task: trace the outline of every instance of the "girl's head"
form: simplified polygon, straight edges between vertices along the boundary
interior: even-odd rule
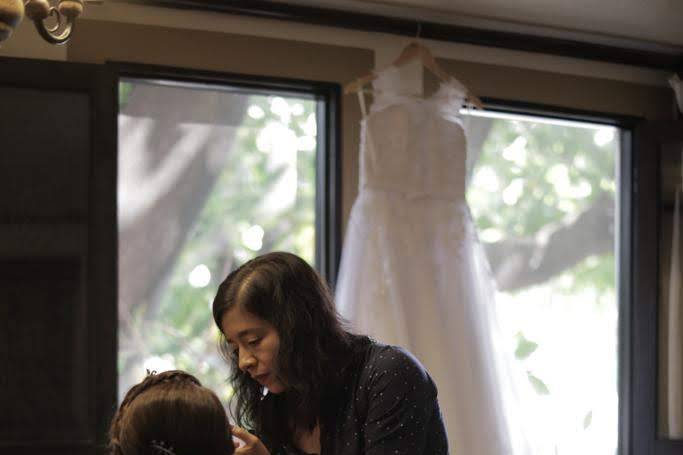
[[[232,365],[232,378],[237,400],[237,419],[240,424],[259,426],[258,410],[264,386],[274,394],[286,392],[292,418],[306,424],[317,415],[321,393],[334,375],[335,364],[348,349],[350,338],[336,312],[328,287],[311,266],[296,255],[280,252],[260,256],[246,263],[228,275],[219,288],[213,303],[213,317],[222,334],[221,350]],[[244,423],[243,418],[253,421]]]
[[[140,383],[134,386],[128,391],[113,420],[110,430],[110,454],[115,455],[158,455],[171,453],[177,455],[232,455],[234,451],[228,420],[224,409],[216,395],[210,390],[202,386],[194,376],[182,371],[168,371],[162,373],[149,375]]]

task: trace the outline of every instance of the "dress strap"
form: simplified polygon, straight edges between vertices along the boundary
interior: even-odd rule
[[[357,93],[358,96],[362,114],[362,118],[366,118],[367,116],[367,110],[366,106],[365,97],[363,93],[363,90],[358,90]]]

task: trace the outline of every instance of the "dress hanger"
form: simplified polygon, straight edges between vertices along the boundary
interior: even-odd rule
[[[437,77],[440,81],[445,82],[453,78],[438,63],[430,50],[419,42],[419,37],[420,25],[418,22],[418,32],[415,40],[407,45],[393,62],[390,66],[400,67],[418,58],[424,67]],[[344,95],[361,91],[365,85],[374,80],[378,77],[378,72],[371,72],[345,85],[344,90]],[[465,86],[467,101],[479,109],[484,109],[482,101]]]

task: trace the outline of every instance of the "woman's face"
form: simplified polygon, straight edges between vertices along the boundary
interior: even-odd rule
[[[227,341],[238,361],[239,368],[250,375],[252,379],[264,386],[272,393],[279,393],[285,390],[284,386],[276,376],[277,368],[277,358],[280,342],[279,336],[274,326],[244,309],[238,304],[229,309],[223,316],[221,325],[222,331]]]

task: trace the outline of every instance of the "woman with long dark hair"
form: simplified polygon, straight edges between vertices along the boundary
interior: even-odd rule
[[[336,311],[328,288],[313,268],[295,254],[276,252],[257,257],[230,273],[220,286],[213,303],[213,317],[222,334],[221,350],[232,367],[232,383],[235,390],[235,418],[238,425],[232,432],[247,444],[236,449],[236,455],[322,454],[327,455],[423,455],[448,454],[448,445],[437,399],[436,387],[422,365],[409,352],[397,347],[383,345],[365,336],[356,335],[347,330]]]

